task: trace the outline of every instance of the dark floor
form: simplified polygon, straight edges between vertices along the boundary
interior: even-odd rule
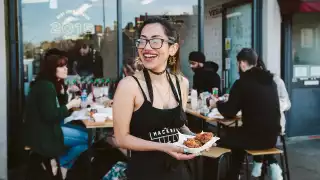
[[[287,149],[289,158],[289,164],[290,168],[291,180],[320,180],[320,139],[316,140],[294,141],[289,141],[287,145]],[[9,174],[10,180],[23,180],[19,171],[11,171]]]
[[[320,139],[315,140],[293,141],[289,140],[287,145],[288,157],[290,172],[290,179],[293,180],[320,180]],[[269,180],[268,176],[264,179]],[[244,176],[242,179],[246,179]]]
[[[287,149],[288,149],[289,162],[290,168],[291,180],[320,180],[320,139],[316,139],[318,140],[309,140],[303,141],[289,142]]]

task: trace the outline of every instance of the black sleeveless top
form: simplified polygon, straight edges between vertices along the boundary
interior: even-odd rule
[[[179,103],[177,107],[170,109],[160,109],[153,107],[153,90],[149,73],[144,69],[144,75],[149,93],[150,101],[147,100],[147,97],[136,77],[132,76],[137,82],[140,88],[144,98],[144,101],[142,105],[137,111],[133,112],[130,127],[130,134],[139,138],[146,140],[163,143],[172,143],[178,141],[178,129],[182,127],[185,123],[180,117],[182,104],[181,99],[181,94],[180,85],[177,77],[176,76],[177,91],[168,72],[166,72],[171,89],[177,102]],[[129,160],[127,175],[129,180],[188,180],[190,177],[185,164],[183,161],[179,161],[164,152],[156,151],[132,151],[130,162]]]

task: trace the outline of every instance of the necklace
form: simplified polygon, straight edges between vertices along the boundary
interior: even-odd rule
[[[149,69],[147,70],[153,74],[157,75],[161,75],[166,72],[166,69],[161,72],[156,72]]]

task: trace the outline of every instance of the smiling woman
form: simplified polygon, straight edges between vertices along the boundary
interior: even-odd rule
[[[123,44],[124,59],[133,58],[134,60],[138,56],[138,52],[135,46],[137,42],[136,39],[138,39],[139,47],[136,47],[140,49],[149,44],[154,49],[161,48],[162,45],[172,43],[170,39],[164,39],[161,37],[154,37],[148,42],[145,37],[138,38],[138,30],[141,26],[148,18],[161,17],[167,20],[176,31],[177,37],[176,41],[180,44],[179,52],[175,55],[176,59],[181,59],[181,61],[176,63],[177,64],[176,68],[181,70],[184,75],[189,79],[192,79],[192,73],[188,63],[188,54],[192,51],[197,51],[198,49],[198,0],[148,0],[122,0],[123,4],[122,24],[124,29]],[[145,59],[146,63],[153,56],[157,56],[154,54],[147,54],[151,57]]]
[[[177,34],[171,24],[167,20],[159,18],[148,18],[142,25],[138,31],[138,38],[136,45],[139,57],[144,67],[142,71],[136,72],[133,76],[129,76],[121,80],[116,91],[114,99],[113,110],[114,130],[117,143],[121,148],[132,150],[131,158],[128,167],[128,179],[133,180],[147,180],[151,179],[156,180],[189,180],[191,177],[184,160],[193,159],[195,155],[185,154],[187,150],[172,144],[178,141],[179,131],[189,134],[193,133],[185,126],[185,119],[181,118],[182,114],[187,102],[188,84],[188,80],[181,76],[178,71],[166,70],[171,58],[176,58],[175,62],[171,67],[175,67],[179,59],[175,57],[179,49],[179,44],[177,40]]]

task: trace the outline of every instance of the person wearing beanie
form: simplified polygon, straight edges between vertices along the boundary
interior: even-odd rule
[[[216,72],[210,70],[210,66],[211,64],[206,62],[205,60],[205,56],[202,52],[194,51],[189,54],[189,60],[190,66],[194,73],[193,80],[193,89],[197,90],[199,92],[197,93],[208,92],[212,92],[212,88],[218,88],[220,92],[220,82],[217,82],[215,76],[216,78]]]

